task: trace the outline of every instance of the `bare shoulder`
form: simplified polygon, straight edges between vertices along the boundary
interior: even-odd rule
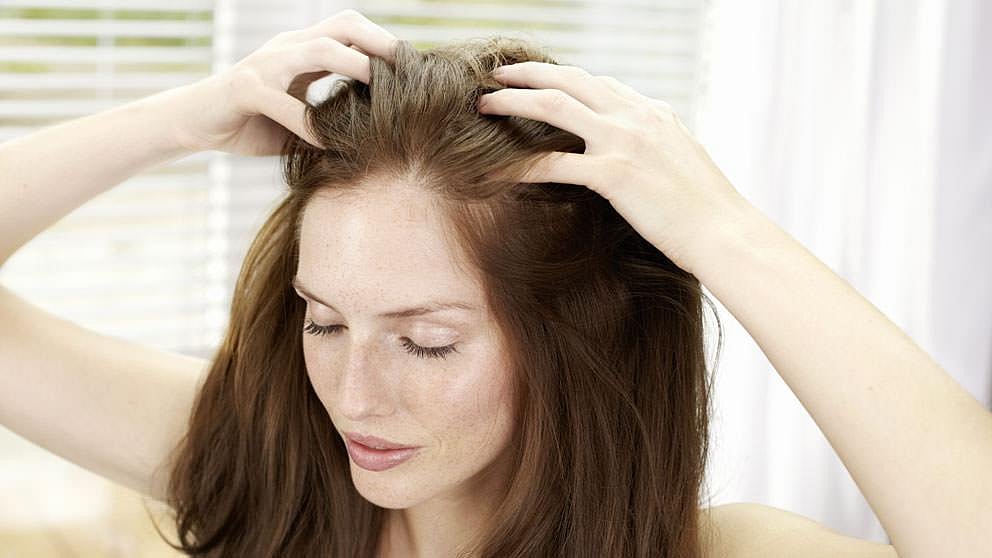
[[[802,556],[808,558],[831,557],[866,558],[899,558],[893,546],[846,536],[802,515],[770,506],[753,503],[732,503],[700,509],[700,531],[704,558],[769,558]]]

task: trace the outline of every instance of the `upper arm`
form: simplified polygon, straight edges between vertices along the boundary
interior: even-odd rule
[[[732,503],[711,508],[709,521],[713,526],[715,557],[740,558],[769,558],[802,556],[808,558],[832,558],[837,557],[860,558],[898,558],[895,548],[891,545],[873,542],[843,535],[801,515],[769,506],[751,503]]]
[[[166,458],[185,433],[193,399],[207,369],[208,361],[100,334],[34,306],[0,285],[0,423],[26,439],[66,459],[118,483],[160,500],[164,499],[167,476]]]

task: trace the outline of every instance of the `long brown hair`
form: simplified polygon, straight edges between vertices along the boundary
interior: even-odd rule
[[[340,80],[327,100],[307,109],[308,125],[327,148],[320,150],[293,136],[285,145],[282,162],[288,191],[258,232],[243,262],[233,296],[229,328],[193,407],[188,432],[172,456],[167,499],[175,514],[179,550],[192,556],[372,557],[377,549],[386,511],[364,499],[351,484],[347,452],[307,377],[300,340],[305,306],[289,286],[297,265],[301,214],[311,196],[320,189],[356,188],[382,176],[410,181],[438,200],[454,237],[483,283],[488,303],[507,340],[518,413],[513,438],[513,473],[485,533],[467,555],[486,557],[697,557],[702,552],[698,514],[707,453],[711,387],[705,362],[703,301],[710,303],[694,276],[678,267],[640,235],[600,196],[582,185],[517,183],[535,157],[553,151],[584,152],[583,139],[545,123],[516,117],[481,115],[475,108],[478,96],[503,87],[488,75],[498,65],[533,60],[558,64],[544,49],[521,39],[496,36],[457,42],[422,52],[402,40],[392,61],[371,57],[371,81]]]

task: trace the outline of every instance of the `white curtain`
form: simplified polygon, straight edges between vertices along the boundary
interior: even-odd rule
[[[855,0],[824,2],[761,1],[739,2],[716,0],[711,7],[707,29],[706,87],[695,116],[697,137],[741,193],[838,273],[906,332],[987,407],[992,399],[992,218],[992,85],[987,66],[992,39],[992,6],[979,0]],[[887,535],[825,437],[740,324],[718,303],[726,338],[718,370],[709,487],[713,504],[740,501],[764,503],[805,515],[849,536],[886,542]]]

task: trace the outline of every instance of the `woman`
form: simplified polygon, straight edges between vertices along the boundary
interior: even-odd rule
[[[289,193],[264,224],[245,259],[235,290],[229,331],[211,363],[106,338],[54,317],[3,290],[0,419],[11,429],[71,460],[168,503],[175,509],[180,549],[197,556],[961,556],[980,555],[992,509],[986,472],[992,468],[992,417],[889,320],[739,195],[665,103],[647,98],[615,80],[559,65],[524,42],[498,39],[418,52],[355,12],[346,10],[310,28],[281,34],[224,73],[115,109],[50,128],[0,146],[0,167],[5,177],[0,254],[5,257],[70,209],[142,168],[204,149],[259,155],[283,154]],[[894,540],[892,547],[844,537],[794,514],[746,503],[699,510],[709,404],[703,345],[701,281],[742,322],[827,435]],[[329,71],[349,76],[328,100],[312,108],[300,101],[306,84]],[[98,166],[84,165],[106,151],[115,155]]]

